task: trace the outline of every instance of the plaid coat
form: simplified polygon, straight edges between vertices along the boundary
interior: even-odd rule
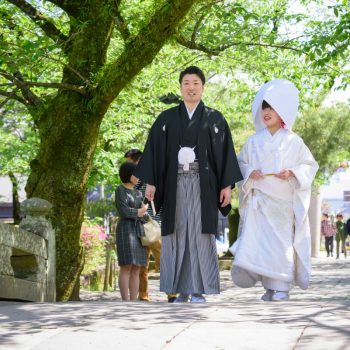
[[[146,266],[146,248],[142,246],[139,236],[143,235],[143,225],[137,214],[138,210],[141,206],[142,200],[142,196],[141,192],[135,189],[128,189],[121,185],[117,187],[115,194],[115,198],[119,219],[117,227],[117,240],[116,238],[118,263],[120,266],[133,264],[132,265]]]

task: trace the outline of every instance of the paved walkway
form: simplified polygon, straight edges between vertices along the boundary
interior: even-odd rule
[[[164,295],[158,291],[159,281],[155,274],[150,281],[152,302],[121,303],[118,293],[81,293],[84,301],[65,303],[32,303],[0,302],[0,349],[70,350],[75,349],[82,350],[95,349],[137,350],[144,349],[155,350],[166,349],[192,350],[263,349],[273,350],[296,349],[342,350],[350,349],[350,260],[321,257],[313,261],[314,267],[312,285],[306,292],[294,287],[291,296],[291,300],[287,302],[263,302],[259,300],[264,288],[260,287],[243,290],[233,286],[228,271],[221,271],[222,293],[218,296],[209,296],[207,304],[168,304]]]

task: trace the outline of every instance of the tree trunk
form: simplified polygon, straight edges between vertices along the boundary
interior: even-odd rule
[[[100,120],[96,119],[86,107],[88,101],[80,96],[73,96],[75,93],[61,93],[51,104],[45,117],[45,121],[41,122],[39,128],[41,136],[41,142],[37,160],[31,163],[32,172],[28,180],[26,189],[29,197],[39,197],[50,201],[53,205],[51,219],[56,232],[57,300],[70,300],[74,286],[77,282],[83,266],[83,252],[80,242],[80,230],[84,215],[84,207],[87,181],[91,168],[99,130]]]

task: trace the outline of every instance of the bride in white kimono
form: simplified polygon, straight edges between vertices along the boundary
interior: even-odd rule
[[[275,79],[265,84],[256,95],[252,109],[256,133],[249,138],[238,156],[239,165],[244,179],[238,184],[240,200],[240,222],[238,239],[230,249],[234,256],[234,260],[231,272],[233,281],[238,287],[246,288],[254,286],[260,280],[266,291],[261,300],[269,301],[288,300],[290,290],[295,283],[305,290],[309,284],[311,267],[310,256],[310,233],[308,217],[312,182],[319,167],[308,148],[300,137],[291,131],[298,109],[298,90],[291,82],[281,79]]]

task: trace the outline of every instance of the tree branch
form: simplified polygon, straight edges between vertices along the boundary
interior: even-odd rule
[[[87,94],[85,87],[66,83],[44,82],[37,82],[21,80],[19,81],[18,77],[14,76],[11,75],[1,70],[0,71],[0,75],[1,75],[10,80],[14,83],[0,84],[0,86],[11,86],[15,85],[19,87],[24,86],[30,87],[31,86],[35,86],[49,88],[60,89],[65,90],[69,90],[77,92],[80,94],[85,95]]]
[[[124,41],[127,41],[131,36],[131,34],[129,30],[126,22],[121,13],[119,8],[121,1],[122,0],[114,0],[113,9],[113,13],[115,17],[115,23]]]
[[[35,86],[42,87],[59,89],[75,91],[83,95],[86,95],[86,91],[85,87],[66,83],[58,83],[50,82],[52,83],[44,82],[22,81],[24,82],[22,83],[28,86]]]
[[[115,21],[121,35],[125,41],[129,39],[131,35],[126,22],[125,21],[120,12],[118,8],[115,13],[116,16]]]
[[[4,99],[0,104],[0,111],[2,107],[6,105],[6,103],[10,101],[12,99],[8,97]]]
[[[1,69],[0,71],[0,75],[1,75],[10,81],[12,81],[21,91],[23,96],[27,102],[27,104],[29,104],[36,107],[39,107],[42,103],[41,99],[35,94],[31,91],[29,87],[24,83],[24,80],[20,72],[16,72],[16,73],[12,75]]]
[[[202,14],[198,19],[195,24],[194,27],[191,38],[191,42],[195,42],[196,40],[197,33],[200,25],[206,16],[206,13],[202,13]]]
[[[256,42],[258,43],[250,42],[235,42],[229,43],[225,45],[221,45],[213,48],[209,48],[202,44],[187,39],[180,35],[175,38],[179,44],[190,49],[195,50],[201,51],[209,55],[216,56],[227,49],[236,46],[255,46],[275,48],[288,50],[295,51],[301,54],[302,50],[294,47],[289,46],[285,44],[267,44]]]
[[[75,69],[68,64],[65,63],[58,59],[54,58],[49,55],[46,55],[44,56],[51,60],[59,63],[72,72],[77,76],[88,86],[90,85],[90,84],[89,80],[80,74],[80,72]]]
[[[113,62],[106,66],[104,73],[100,78],[97,86],[94,92],[94,108],[98,111],[98,115],[102,116],[104,112],[119,93],[130,81],[135,76],[146,66],[152,62],[154,58],[168,39],[174,34],[179,23],[198,0],[167,0],[153,15],[148,24],[143,27],[136,36],[129,39],[125,44],[124,52]]]
[[[37,24],[48,36],[56,42],[56,41],[61,44],[67,41],[68,38],[51,22],[50,18],[47,17],[30,4],[23,0],[6,0],[16,6]]]
[[[13,83],[2,83],[4,84],[0,84],[0,87],[6,86],[10,87],[8,86],[15,86],[15,84]]]
[[[53,57],[48,54],[49,53],[44,52],[42,57],[46,57],[48,59],[58,63],[72,72],[83,81],[86,85],[90,85],[90,83],[87,78],[86,78],[78,71],[72,67],[68,64],[59,59]],[[13,43],[6,43],[6,45],[11,46],[18,47],[16,48],[21,48],[21,46]],[[2,45],[2,42],[1,43]]]
[[[6,91],[0,90],[0,94],[1,96],[5,96],[7,98],[0,104],[0,108],[4,106],[10,99],[15,100],[25,105],[26,106],[30,105],[29,104],[26,100],[17,95],[16,94],[14,91]]]
[[[121,1],[122,0],[114,0],[116,10],[117,8],[118,10],[121,2]]]
[[[57,0],[49,0],[49,1],[63,10],[68,14],[73,17],[76,17],[79,12],[79,10],[81,7],[81,1],[77,1]]]

